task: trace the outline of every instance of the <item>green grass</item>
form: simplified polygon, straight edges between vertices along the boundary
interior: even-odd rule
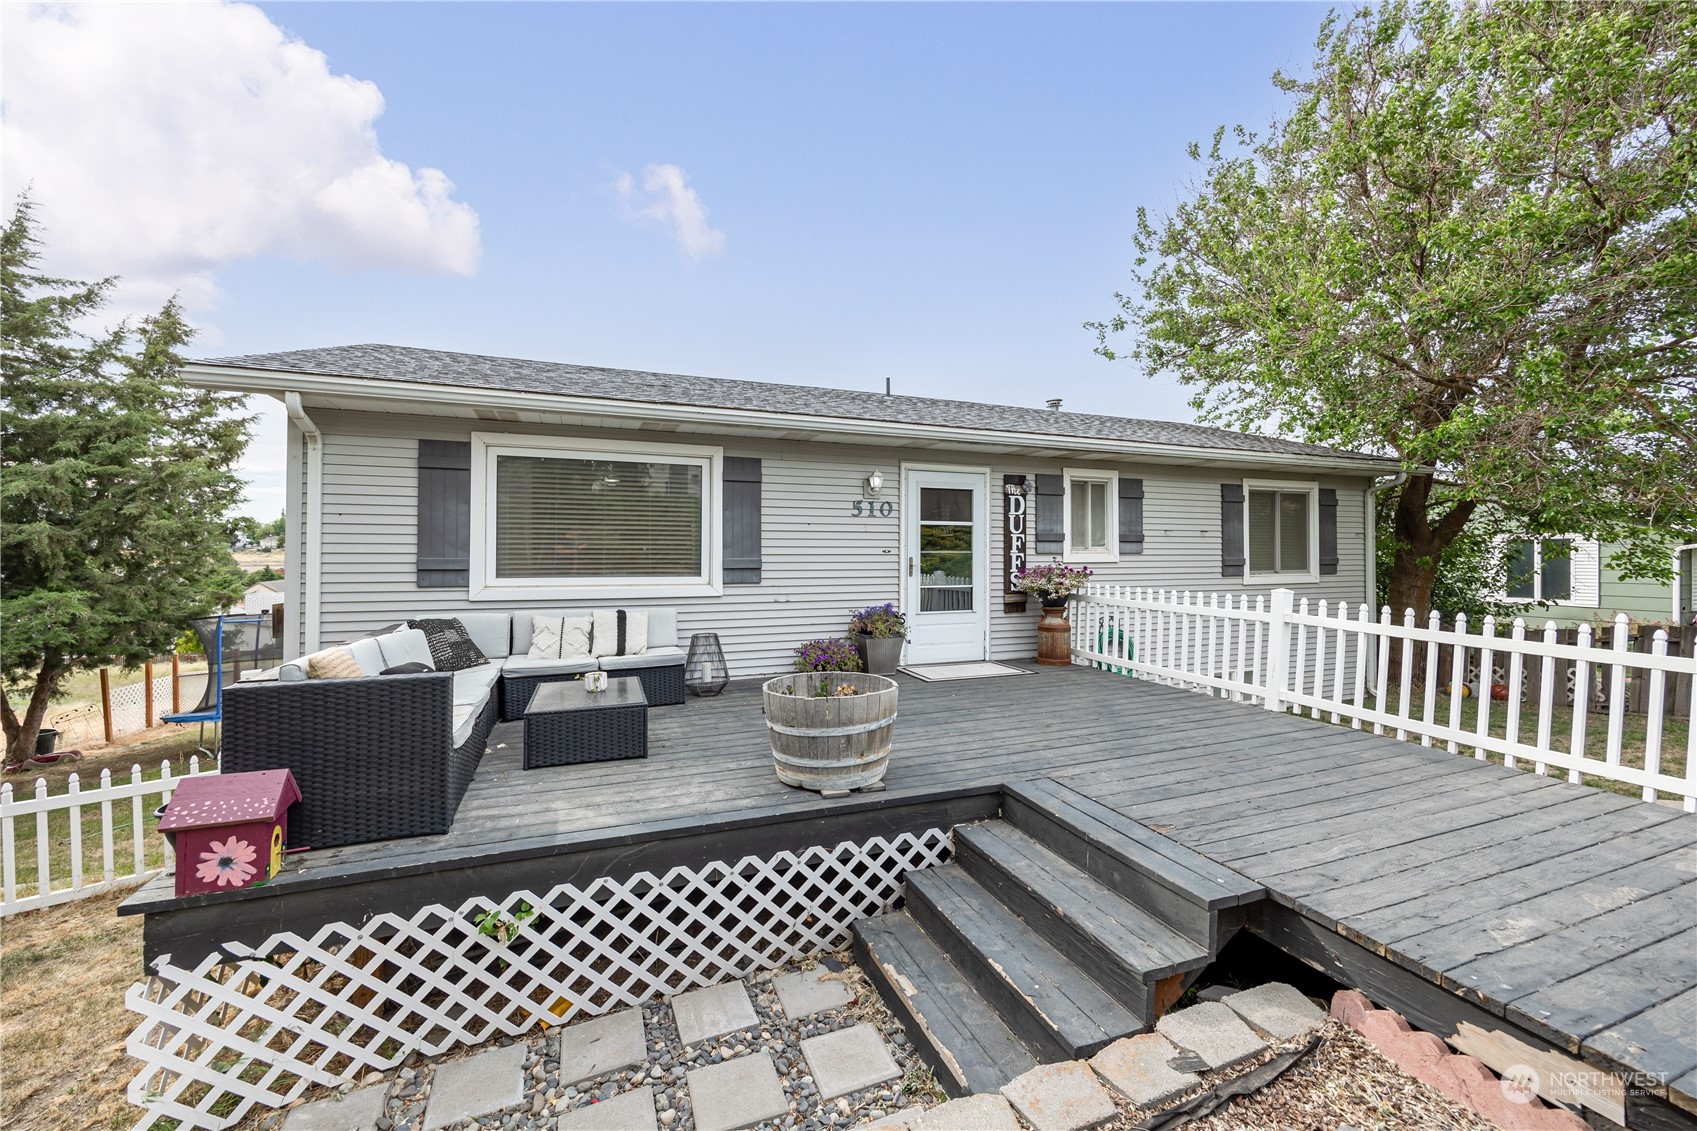
[[[1690,719],[1663,717],[1659,772],[1676,777],[1685,776],[1690,737]],[[1625,713],[1623,717],[1621,766],[1644,768],[1647,743],[1648,715]],[[1582,751],[1586,758],[1601,761],[1605,755],[1609,725],[1608,707],[1588,709]],[[1568,753],[1572,748],[1573,709],[1557,706],[1551,710],[1551,749]],[[1642,796],[1639,786],[1598,775],[1581,774],[1582,784],[1632,797]],[[1537,703],[1522,703],[1517,741],[1531,745],[1539,732]],[[1509,713],[1507,702],[1491,701],[1488,732],[1496,738],[1506,738]],[[1472,696],[1461,700],[1460,729],[1470,734],[1475,733],[1483,701]],[[1440,694],[1433,706],[1434,723],[1449,726],[1451,706],[1450,696]],[[1424,719],[1424,693],[1417,689],[1411,695],[1408,717],[1415,724]],[[1400,703],[1397,691],[1387,692],[1386,712],[1396,714]],[[1471,756],[1476,753],[1474,746],[1458,742],[1458,753]],[[1534,770],[1534,762],[1517,756],[1516,768]],[[1487,760],[1497,764],[1505,762],[1502,755],[1487,750]],[[1546,773],[1566,778],[1568,771],[1547,766]],[[1678,795],[1659,790],[1658,799],[1678,800]],[[1322,711],[1322,719],[1330,720],[1330,715]],[[1434,739],[1434,746],[1446,745]]]

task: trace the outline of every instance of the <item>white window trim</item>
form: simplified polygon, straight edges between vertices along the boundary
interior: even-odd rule
[[[612,599],[722,595],[722,488],[723,448],[715,447],[614,441],[541,435],[472,433],[469,599],[492,601],[534,599]],[[504,579],[494,576],[495,540],[493,495],[495,458],[501,455],[524,455],[561,458],[616,456],[638,461],[698,462],[703,468],[702,513],[703,569],[699,575],[687,577],[530,578]]]
[[[1244,585],[1264,584],[1317,583],[1319,579],[1319,483],[1315,481],[1289,481],[1246,479],[1242,482],[1243,497]],[[1284,493],[1306,492],[1310,496],[1307,509],[1308,567],[1306,572],[1254,573],[1251,568],[1250,531],[1251,514],[1249,500],[1251,490],[1272,490]]]
[[[1078,468],[1066,468],[1063,472],[1064,481],[1063,506],[1063,563],[1116,563],[1120,561],[1118,529],[1118,516],[1117,473],[1113,471]],[[1106,528],[1107,542],[1105,550],[1074,550],[1071,537],[1072,493],[1074,480],[1086,483],[1104,483],[1106,487]]]
[[[1508,545],[1526,539],[1534,544],[1532,575],[1534,596],[1529,598],[1509,596],[1506,591],[1506,572],[1504,577],[1505,590],[1497,595],[1499,599],[1508,602],[1534,602],[1557,608],[1595,609],[1601,607],[1602,571],[1603,564],[1600,543],[1577,535],[1552,534],[1504,538],[1498,552],[1506,556]],[[1590,552],[1595,555],[1597,601],[1583,600],[1577,598],[1545,600],[1541,595],[1543,556],[1542,542],[1546,540],[1569,541],[1572,545],[1569,556],[1570,576],[1570,592],[1578,592],[1578,580],[1574,568],[1582,552],[1587,552],[1585,547],[1595,547]]]

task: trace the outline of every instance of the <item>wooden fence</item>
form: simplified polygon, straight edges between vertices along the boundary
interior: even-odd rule
[[[172,865],[171,851],[151,814],[169,798],[182,778],[202,773],[198,757],[190,759],[187,774],[174,775],[169,762],[162,763],[158,777],[147,779],[139,765],[132,766],[128,780],[115,779],[110,770],[102,770],[98,786],[85,789],[77,774],[70,775],[65,793],[49,795],[46,779],[37,779],[32,796],[15,798],[12,783],[0,784],[0,917],[140,884]],[[35,878],[20,877],[20,847],[35,858]]]
[[[1680,799],[1685,811],[1697,811],[1697,729],[1690,726],[1697,703],[1697,659],[1692,658],[1694,632],[1656,628],[1636,633],[1621,615],[1599,641],[1588,624],[1565,632],[1552,624],[1530,631],[1522,618],[1504,626],[1487,617],[1473,633],[1463,615],[1447,625],[1436,611],[1422,628],[1410,610],[1398,624],[1387,607],[1374,619],[1365,604],[1298,601],[1288,588],[1265,595],[1177,592],[1095,584],[1074,599],[1071,617],[1074,661],[1263,705],[1270,710],[1293,711],[1430,745],[1442,741],[1452,753],[1468,746],[1480,760],[1496,754],[1510,767],[1527,760],[1539,774],[1562,769],[1573,782],[1589,775],[1634,785],[1647,802],[1664,792]],[[1666,772],[1662,766],[1667,725],[1681,719],[1687,732],[1683,773]],[[1643,715],[1642,735],[1628,756],[1626,715]],[[1600,740],[1592,736],[1591,716],[1607,722]]]

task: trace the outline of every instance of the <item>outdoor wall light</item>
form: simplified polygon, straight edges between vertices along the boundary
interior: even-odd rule
[[[880,470],[874,470],[866,479],[864,485],[864,493],[867,498],[876,498],[879,494],[884,481]]]

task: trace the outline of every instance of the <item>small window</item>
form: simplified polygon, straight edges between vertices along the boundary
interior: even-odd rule
[[[1247,493],[1247,534],[1249,571],[1252,575],[1305,574],[1311,573],[1310,554],[1313,510],[1312,491],[1306,489],[1288,490],[1252,488]]]
[[[1066,476],[1067,504],[1067,558],[1071,560],[1117,560],[1115,479],[1111,474],[1074,471],[1067,471]]]
[[[1519,539],[1509,542],[1505,548],[1506,580],[1505,594],[1509,599],[1531,601],[1573,601],[1573,558],[1574,542],[1570,539],[1548,538],[1544,539]]]

